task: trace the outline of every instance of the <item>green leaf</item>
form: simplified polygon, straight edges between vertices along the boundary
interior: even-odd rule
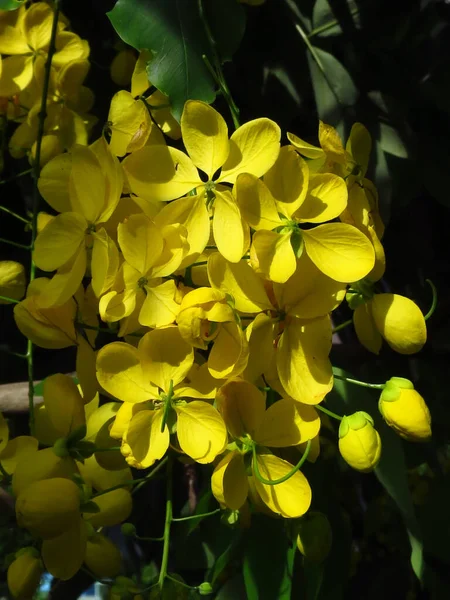
[[[214,586],[220,576],[229,564],[235,555],[241,539],[241,531],[236,529],[236,535],[231,542],[224,551],[217,559],[214,564],[213,568],[208,578],[212,586]]]
[[[310,38],[316,35],[322,37],[333,36],[342,34],[342,28],[331,7],[329,0],[316,0],[313,10],[312,19],[312,25],[313,29],[310,34]],[[347,1],[349,16],[352,19],[354,27],[360,28],[359,8],[354,0]]]
[[[308,56],[308,60],[317,104],[324,102],[320,95],[327,94],[330,98],[330,102],[332,102],[331,97],[334,97],[334,102],[344,106],[352,106],[356,103],[359,93],[350,75],[343,65],[331,54],[315,46],[311,46],[311,50]]]
[[[213,63],[212,50],[200,14],[197,0],[119,0],[111,11],[107,14],[115,30],[124,41],[138,50],[147,49],[151,51],[152,57],[147,66],[148,80],[170,99],[173,115],[180,120],[185,100],[196,99],[211,103],[215,98],[215,83],[202,58],[205,54]],[[234,0],[217,0],[213,3],[204,2],[204,12],[216,44],[218,54],[221,60],[229,60],[239,44],[245,28],[245,12]]]
[[[18,9],[23,4],[24,4],[25,0],[0,0],[0,10],[12,11]]]
[[[382,418],[377,408],[379,392],[372,392],[341,380],[335,380],[334,388],[327,398],[327,404],[330,408],[335,407],[337,412],[349,414],[359,410],[367,411],[374,419],[375,427],[380,435],[382,443],[382,455],[379,465],[375,470],[375,474],[380,482],[395,502],[403,518],[408,534],[411,546],[411,565],[417,577],[421,580],[424,568],[422,539],[409,488],[405,458],[401,440],[386,424]],[[350,374],[334,366],[333,373],[351,378]]]
[[[243,566],[244,581],[248,600],[289,600],[291,596],[293,565],[297,546],[289,541],[285,532],[284,521],[276,520],[260,515],[253,515],[251,528],[246,537],[246,546],[244,551]]]
[[[408,158],[409,154],[408,150],[401,138],[397,130],[390,125],[384,123],[380,123],[380,145],[383,150],[384,151],[400,158]]]

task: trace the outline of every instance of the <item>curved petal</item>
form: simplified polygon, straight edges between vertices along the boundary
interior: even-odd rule
[[[297,264],[297,259],[293,249],[291,241],[292,237],[292,231],[285,233],[277,233],[273,231],[261,230],[255,233],[253,237],[252,248],[255,254],[261,272],[269,279],[278,283],[284,283],[294,274]]]
[[[375,263],[375,255],[373,246],[368,238],[356,228],[343,223],[331,223],[317,226],[313,229],[303,231],[303,235],[306,251],[311,259],[320,270],[328,276],[337,281],[348,283],[362,279],[371,271]]]
[[[158,285],[145,285],[146,297],[139,313],[139,323],[144,326],[154,328],[163,327],[174,323],[181,307],[175,300],[176,290],[176,285],[174,280],[168,280]]]
[[[206,402],[200,400],[196,400],[188,403],[184,406],[180,405],[175,408],[177,415],[177,435],[180,446],[183,451],[194,460],[201,464],[211,463],[215,459],[217,455],[224,451],[227,441],[227,430],[224,422],[219,412],[211,405]]]
[[[372,143],[370,134],[364,125],[360,123],[354,123],[351,129],[349,137],[346,144],[346,149],[355,161],[359,167],[359,174],[362,178],[365,176],[368,166]]]
[[[278,125],[272,120],[265,118],[260,118],[248,122],[238,128],[232,135],[230,139],[230,151],[227,159],[223,166],[221,174],[218,180],[234,184],[239,173],[249,173],[261,178],[274,164],[279,154],[281,131]]]
[[[232,510],[239,510],[246,501],[248,493],[248,480],[242,455],[232,452],[228,452],[222,459],[215,468],[211,478],[211,487],[213,495],[220,504]]]
[[[46,378],[44,382],[44,402],[51,425],[59,432],[60,437],[66,437],[73,431],[85,424],[84,402],[73,379],[69,376],[58,373]]]
[[[162,237],[158,229],[147,216],[141,213],[132,215],[124,222],[118,224],[118,241],[125,260],[142,275],[146,275],[149,270],[158,260],[163,250],[164,242]]]
[[[126,432],[124,439],[125,444],[122,448],[122,452],[126,457],[127,463],[136,468],[146,468],[153,465],[155,461],[161,459],[169,448],[170,436],[167,424],[161,433],[161,427],[163,415],[163,410],[154,411],[144,410],[135,414],[132,418]]]
[[[372,315],[371,306],[371,301],[360,305],[356,308],[353,314],[353,322],[357,336],[361,344],[370,351],[378,355],[382,344],[382,337],[376,326]]]
[[[36,438],[29,436],[17,436],[8,442],[5,448],[0,452],[0,462],[4,470],[9,474],[13,474],[15,472],[18,462],[24,460],[32,460],[33,455],[35,455],[38,449],[39,442]]]
[[[244,246],[245,238],[244,226],[243,225],[239,208],[230,192],[221,192],[215,191],[216,197],[214,203],[213,234],[216,245],[220,253],[229,261],[235,263],[239,262],[245,250]]]
[[[254,435],[254,440],[260,445],[270,447],[282,447],[293,446],[299,444],[302,438],[300,428],[301,421],[297,417],[296,402],[291,399],[283,398],[273,403],[266,411],[263,420]]]
[[[318,404],[332,388],[333,384],[332,368],[328,356],[331,349],[331,325],[330,320],[327,316],[310,321],[304,321],[294,318],[287,324],[279,340],[276,354],[277,368],[281,383],[288,394],[296,400],[306,404]]]
[[[36,302],[39,307],[46,309],[55,306],[60,306],[69,301],[71,297],[75,295],[79,287],[86,272],[86,262],[87,258],[83,240],[77,252],[72,259],[59,268],[42,293],[36,298]]]
[[[181,129],[183,141],[187,151],[195,166],[207,174],[210,181],[218,169],[225,163],[229,153],[228,128],[224,119],[220,114],[206,103],[196,100],[189,100],[185,103],[181,119]]]
[[[264,313],[257,315],[244,331],[249,345],[249,356],[247,366],[242,375],[244,379],[252,383],[256,381],[258,377],[268,370],[274,355],[274,332],[276,321]]]
[[[312,494],[310,486],[305,476],[299,471],[298,471],[286,481],[280,484],[274,485],[267,485],[260,482],[255,475],[254,482],[257,491],[264,503],[275,513],[287,518],[296,518],[301,516],[306,513],[311,504]],[[276,480],[286,475],[293,469],[293,465],[275,456],[267,454],[257,455],[257,463],[261,476],[269,480]]]
[[[234,322],[222,323],[218,334],[208,358],[208,368],[211,375],[217,379],[221,379],[238,375],[243,372],[247,364],[248,358],[248,344],[245,335],[240,326]]]
[[[96,296],[99,297],[111,288],[116,277],[119,266],[119,254],[117,246],[114,242],[108,235],[105,229],[103,228],[93,234],[94,239],[91,262],[92,284],[92,288]]]
[[[182,196],[202,183],[197,170],[190,158],[179,150],[166,146],[148,146],[138,150],[125,158],[122,164],[132,191],[137,195],[145,199],[163,201],[173,200]]]
[[[70,200],[69,189],[69,182],[72,165],[72,153],[65,153],[57,156],[51,160],[42,168],[38,182],[38,187],[41,194],[48,204],[58,212],[68,212],[73,210]]]
[[[126,520],[131,513],[132,507],[132,499],[131,494],[127,489],[119,488],[97,496],[94,500],[100,510],[96,513],[87,513],[83,515],[85,520],[92,524],[93,528],[114,526]]]
[[[237,178],[234,190],[236,196],[236,200],[240,209],[242,216],[253,229],[258,230],[271,230],[281,225],[283,221],[279,218],[276,202],[269,189],[265,183],[255,176],[247,173],[242,173]]]
[[[57,537],[43,541],[41,551],[43,561],[48,572],[55,577],[64,581],[71,579],[77,573],[81,567],[85,557],[87,538],[87,532],[85,522],[80,517],[72,527]]]
[[[33,57],[30,55],[19,55],[17,56],[10,56],[2,60],[2,67],[0,79],[0,93],[2,97],[10,97],[20,93],[31,83],[33,76]]]
[[[247,433],[253,440],[256,433],[264,419],[266,402],[263,394],[254,384],[241,380],[235,380],[227,383],[219,389],[216,399],[218,409],[222,416],[225,422],[230,435],[234,438],[244,437]]]
[[[69,212],[57,216],[47,224],[37,237],[33,254],[34,261],[39,268],[45,271],[52,271],[59,268],[75,256],[84,241],[87,223],[83,216],[73,212]]]
[[[278,158],[273,167],[264,175],[264,181],[276,201],[278,210],[289,219],[304,203],[308,189],[309,171],[307,164],[291,146],[286,146],[281,148]]]
[[[88,538],[87,542],[84,562],[90,571],[98,578],[114,578],[119,574],[122,568],[122,557],[119,548],[108,538],[101,534],[96,533],[94,536]]]
[[[316,159],[324,157],[324,152],[321,148],[308,143],[303,140],[294,134],[288,132],[287,135],[288,139],[294,147],[302,155],[310,159]]]
[[[372,315],[377,328],[390,347],[400,354],[412,354],[420,351],[426,342],[427,336],[427,331],[424,317],[419,307],[411,299],[395,294],[376,294],[371,302]]]
[[[28,452],[17,462],[12,481],[13,494],[17,497],[33,483],[44,480],[52,480],[64,478],[69,479],[78,471],[74,460],[68,457],[64,458],[58,458],[51,447],[34,452],[31,461]]]
[[[143,402],[158,397],[157,389],[151,385],[148,377],[143,371],[138,350],[129,344],[122,342],[114,342],[105,346],[98,352],[97,359],[97,377],[100,384],[105,390],[113,396],[123,401],[133,403]]]
[[[339,216],[345,209],[347,205],[348,195],[346,183],[341,177],[331,173],[319,173],[311,176],[305,200],[303,204],[295,214],[294,217],[301,222],[322,223],[329,221]]]

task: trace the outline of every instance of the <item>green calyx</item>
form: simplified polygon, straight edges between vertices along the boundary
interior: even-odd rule
[[[300,228],[296,227],[292,232],[290,239],[291,246],[297,259],[300,258],[303,252],[304,248],[304,242],[302,233]]]
[[[398,387],[402,389],[414,389],[414,384],[409,380],[405,378],[399,377],[391,377],[389,381],[387,383],[391,382],[395,384]]]
[[[363,279],[359,281],[352,284],[348,291],[346,295],[346,299],[349,306],[353,311],[359,306],[371,300],[375,296],[374,289],[374,283],[367,279]]]
[[[339,431],[339,438],[341,439],[347,435],[350,430],[361,430],[368,424],[373,427],[374,423],[373,418],[367,413],[363,411],[358,411],[349,416],[344,416],[340,424]]]
[[[212,585],[208,582],[203,582],[197,588],[199,595],[210,595],[214,592],[213,591]]]
[[[379,403],[380,406],[384,402],[395,402],[400,398],[401,394],[401,389],[414,389],[412,383],[405,379],[401,378],[396,378],[394,377],[387,381],[383,390],[380,396]],[[383,410],[380,407],[380,412]]]
[[[135,537],[136,533],[136,528],[133,523],[126,522],[121,525],[121,531],[124,536],[131,537]]]

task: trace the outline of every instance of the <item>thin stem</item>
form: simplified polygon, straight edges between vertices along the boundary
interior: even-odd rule
[[[172,494],[173,486],[172,475],[173,465],[172,460],[170,457],[169,459],[166,478],[166,508],[164,532],[164,541],[161,567],[158,582],[158,587],[162,590],[165,579],[167,575],[168,564],[170,544],[170,532],[172,520]]]
[[[191,586],[187,584],[182,581],[175,578],[167,574],[166,573],[166,578],[172,581],[181,586],[191,590],[197,590],[198,588],[198,586]]]
[[[6,213],[15,218],[28,225],[30,224],[30,221],[24,217],[18,214],[4,206],[0,205],[0,210],[1,210]]]
[[[166,457],[145,477],[143,478],[131,480],[101,491],[93,495],[92,499],[110,492],[120,488],[127,487],[137,484],[142,484],[148,482],[168,461],[168,457]]]
[[[41,98],[40,111],[38,115],[38,125],[35,156],[33,164],[34,185],[33,192],[31,218],[31,235],[30,250],[33,251],[35,242],[37,235],[37,225],[38,211],[40,196],[38,186],[38,182],[40,175],[40,168],[42,141],[44,134],[44,130],[46,114],[47,100],[49,89],[51,71],[52,59],[56,49],[56,40],[60,6],[60,0],[55,0],[51,32],[47,58],[45,65],[43,85]],[[30,339],[27,343],[28,378],[29,388],[28,399],[29,397],[29,427],[31,435],[34,435],[35,426],[34,397],[33,345]],[[35,278],[36,266],[31,253],[30,278],[30,284]]]
[[[436,309],[437,305],[437,291],[436,287],[433,282],[429,279],[426,279],[426,282],[430,285],[432,292],[433,296],[432,300],[432,304],[429,310],[424,317],[425,321],[427,321],[434,313]]]
[[[353,320],[351,319],[348,320],[344,322],[332,329],[332,334],[336,333],[341,330],[352,324]]]
[[[134,536],[137,540],[142,541],[160,542],[164,541],[164,537],[147,537],[136,535]]]
[[[19,353],[13,351],[6,348],[0,347],[0,352],[23,359],[27,360],[28,358],[27,354]]]
[[[288,473],[284,476],[278,479],[274,480],[269,480],[264,478],[261,474],[258,467],[257,460],[256,445],[253,446],[253,456],[252,467],[255,475],[258,480],[265,485],[271,485],[269,486],[277,485],[281,484],[290,479],[296,472],[300,470],[307,458],[311,447],[311,440],[308,440],[307,445],[305,451],[300,460],[294,468]]]
[[[315,405],[315,407],[316,409],[333,418],[341,421],[344,418],[342,417],[320,405]]]
[[[219,508],[212,511],[206,513],[188,516],[187,517],[175,518],[172,519],[173,522],[178,522],[187,521],[195,519],[202,518],[214,515],[218,513],[223,509]]]
[[[31,246],[18,243],[14,241],[3,238],[0,238],[0,242],[5,244],[13,246],[24,250],[29,251],[31,250]]]
[[[15,299],[5,296],[0,295],[0,300],[2,300],[9,303],[16,304],[20,303],[20,301],[16,299]]]
[[[354,379],[350,378],[334,373],[334,377],[340,380],[342,380],[355,385],[372,389],[384,389],[385,385],[386,384],[373,384],[364,382]]]
[[[219,87],[229,107],[233,123],[236,129],[240,126],[239,116],[240,112],[232,97],[232,96],[222,71],[220,58],[218,52],[217,45],[210,28],[205,13],[204,15],[203,0],[198,0],[198,11],[203,24],[206,36],[207,37],[211,48],[214,67],[211,64],[207,56],[205,55],[201,55],[206,66]]]
[[[25,175],[29,174],[33,172],[33,170],[34,169],[30,168],[15,175],[11,177],[4,180],[0,180],[0,185],[3,185],[12,182],[21,177]]]

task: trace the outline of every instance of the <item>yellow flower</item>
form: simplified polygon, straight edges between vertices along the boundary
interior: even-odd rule
[[[353,468],[362,472],[368,472],[374,469],[377,465],[381,456],[381,440],[378,432],[374,429],[372,417],[367,413],[362,411],[358,411],[348,416],[343,417],[339,430],[339,449],[342,456],[347,463]]]
[[[191,346],[183,340],[176,326],[152,330],[140,340],[138,349],[122,342],[114,342],[101,349],[97,357],[97,378],[104,389],[127,404],[147,403],[134,410],[119,411],[116,419],[122,419],[122,424],[115,423],[113,428],[120,428],[123,441],[122,452],[131,466],[144,469],[165,455],[170,443],[169,426],[176,417],[176,430],[178,442],[182,450],[195,461],[203,464],[211,462],[224,450],[227,439],[226,428],[220,415],[212,405],[200,399],[214,398],[218,383],[210,376],[206,365],[199,368],[194,365],[194,352]]]
[[[308,165],[290,146],[282,148],[275,164],[264,176],[264,182],[249,174],[241,174],[236,181],[236,197],[243,217],[255,231],[250,254],[255,265],[268,279],[283,284],[295,271],[298,259],[304,251],[321,271],[338,282],[357,281],[369,273],[374,264],[374,254],[372,245],[365,235],[354,227],[341,223],[322,224],[339,216],[347,205],[347,188],[343,179],[331,173],[309,174]],[[313,229],[301,229],[303,223],[321,224]]]
[[[20,300],[25,294],[26,281],[25,276],[25,270],[22,264],[15,261],[0,261],[0,295],[15,300]],[[9,303],[8,300],[0,299],[0,304],[4,304]]]
[[[38,551],[34,548],[30,547],[26,547],[21,549],[17,554],[13,562],[9,565],[7,575],[7,581],[9,590],[14,598],[18,600],[27,600],[33,596],[38,586],[44,570]]]
[[[357,307],[353,315],[353,320],[358,339],[367,349],[376,354],[380,351],[383,338],[390,347],[398,353],[407,355],[415,353],[421,350],[425,343],[427,338],[426,322],[422,313],[418,306],[410,299],[396,294],[388,293],[374,294],[371,299]]]
[[[110,74],[111,78],[116,85],[124,87],[130,84],[133,72],[135,68],[137,58],[135,52],[129,48],[124,48],[119,51],[112,60],[110,67]]]
[[[98,578],[110,578],[114,577],[120,573],[122,566],[122,557],[119,549],[110,539],[99,533],[96,533],[87,539],[86,550],[84,561],[89,570]]]
[[[132,191],[141,197],[163,201],[174,200],[196,188],[198,196],[189,196],[178,201],[165,208],[158,216],[165,223],[174,222],[173,211],[183,212],[184,220],[176,220],[186,226],[191,251],[200,254],[206,246],[210,232],[208,209],[214,206],[213,231],[215,242],[220,252],[230,261],[238,262],[246,250],[249,230],[243,222],[235,200],[231,193],[222,183],[234,184],[238,175],[244,172],[260,177],[274,164],[279,152],[280,129],[272,120],[262,118],[243,124],[228,140],[228,128],[222,116],[205,103],[193,100],[186,102],[181,119],[181,128],[183,139],[188,155],[174,148],[162,146],[149,146],[133,153],[124,160],[123,165]],[[208,181],[202,181],[199,170],[206,174]],[[157,164],[159,169],[149,170],[148,164]],[[196,221],[196,226],[190,227],[192,221]],[[233,230],[233,237],[229,236],[229,230]]]
[[[308,482],[302,473],[297,471],[284,482],[274,485],[263,483],[255,472],[255,461],[258,472],[263,478],[274,481],[285,476],[292,471],[293,465],[268,452],[267,447],[280,448],[299,444],[312,438],[319,432],[320,420],[314,408],[297,403],[291,399],[285,398],[274,403],[266,410],[264,395],[252,384],[239,379],[227,383],[220,388],[217,398],[218,407],[225,421],[235,449],[225,455],[216,467],[211,480],[213,494],[220,504],[234,510],[240,509],[246,501],[249,489],[245,455],[249,453],[253,453],[251,462],[256,492],[270,510],[288,519],[300,516],[308,510],[311,500],[311,492]]]
[[[112,286],[119,262],[118,250],[101,225],[109,219],[118,204],[122,190],[123,179],[119,162],[111,153],[104,139],[102,138],[89,147],[76,146],[71,153],[58,156],[48,163],[42,171],[39,186],[40,192],[51,206],[62,213],[46,225],[37,237],[33,256],[37,266],[45,271],[57,271],[44,293],[38,297],[39,305],[44,308],[64,304],[77,290],[86,271],[88,255],[86,248],[92,244],[92,258],[91,265],[93,290],[98,297]]]
[[[386,384],[380,397],[379,404],[379,409],[387,424],[391,427],[402,437],[410,441],[422,442],[427,441],[431,438],[431,416],[428,408],[423,398],[414,388],[412,382],[406,379],[398,377],[392,377]]]

